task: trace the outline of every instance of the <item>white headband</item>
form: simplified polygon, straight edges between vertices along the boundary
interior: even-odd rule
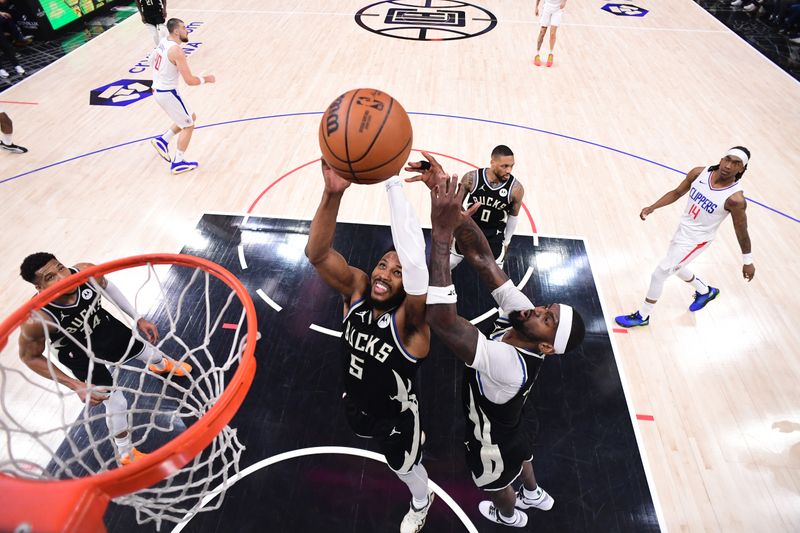
[[[731,156],[739,158],[743,163],[743,165],[747,165],[749,159],[745,152],[740,149],[736,148],[731,148],[726,154],[726,156]]]
[[[560,308],[560,315],[559,324],[557,328],[554,344],[554,349],[556,354],[563,354],[566,350],[567,344],[571,334],[573,313],[573,309],[569,305],[563,304],[559,304]]]

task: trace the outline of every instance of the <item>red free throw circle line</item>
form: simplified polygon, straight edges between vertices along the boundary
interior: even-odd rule
[[[297,167],[289,171],[277,178],[264,189],[251,204],[247,210],[247,214],[250,215],[255,207],[271,188],[287,177],[304,168],[320,161],[320,158],[316,158]],[[428,153],[448,158],[452,160],[457,161],[477,169],[479,168],[478,166],[453,156],[433,151],[423,150]],[[523,201],[522,205],[534,234],[538,233],[531,213]],[[413,151],[418,152],[424,151],[417,149],[412,149]]]

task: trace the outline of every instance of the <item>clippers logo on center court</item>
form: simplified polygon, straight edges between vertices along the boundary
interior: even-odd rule
[[[457,0],[388,0],[374,3],[358,11],[355,16],[355,20],[362,28],[379,35],[400,39],[424,41],[436,41],[455,40],[479,36],[492,30],[497,24],[497,18],[485,8]]]
[[[126,106],[139,101],[152,95],[152,80],[144,80],[122,79],[91,90],[90,93],[90,105],[99,106]]]

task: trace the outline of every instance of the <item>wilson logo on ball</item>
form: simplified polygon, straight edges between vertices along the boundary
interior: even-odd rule
[[[379,90],[362,88],[349,91],[339,97],[328,107],[321,120],[319,130],[319,142],[323,159],[338,175],[352,182],[363,184],[376,183],[398,174],[407,161],[411,149],[413,137],[410,120],[402,105],[389,95]]]
[[[336,132],[338,130],[339,126],[338,114],[341,103],[345,95],[343,95],[338,98],[331,104],[326,112],[326,117],[325,121],[327,134],[329,136]]]

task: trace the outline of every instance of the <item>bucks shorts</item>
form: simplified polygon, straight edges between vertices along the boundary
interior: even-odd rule
[[[366,412],[347,396],[344,397],[347,422],[356,435],[365,438],[375,438],[391,469],[400,474],[408,473],[414,465],[420,463],[422,452],[422,433],[420,425],[418,406],[416,400],[410,402],[411,406],[395,417],[387,418],[373,416]]]

